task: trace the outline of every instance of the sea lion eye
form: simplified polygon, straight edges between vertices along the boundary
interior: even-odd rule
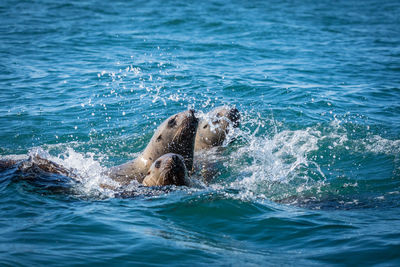
[[[208,124],[207,124],[203,126],[203,130],[204,129],[208,127]]]
[[[151,172],[150,171],[145,175],[150,175]]]
[[[175,117],[173,118],[168,121],[168,127],[171,128],[175,126],[176,125],[176,121]]]
[[[159,160],[155,162],[155,168],[160,168],[161,162],[160,160]]]

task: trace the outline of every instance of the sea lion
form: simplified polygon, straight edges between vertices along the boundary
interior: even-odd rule
[[[198,126],[196,135],[195,144],[195,151],[212,148],[213,147],[222,145],[228,133],[230,127],[235,128],[239,126],[240,114],[238,110],[234,107],[222,106],[216,108],[208,113],[207,113],[205,118],[201,120]]]
[[[18,170],[25,173],[36,174],[44,173],[55,174],[73,178],[77,178],[77,176],[71,171],[73,170],[69,170],[62,166],[56,163],[41,157],[37,155],[33,156],[32,156],[27,160],[21,161],[18,166]]]
[[[0,160],[0,171],[8,171],[12,178],[12,181],[25,181],[41,190],[46,190],[46,192],[68,192],[76,184],[80,182],[73,178],[77,178],[77,176],[73,170],[67,169],[60,165],[47,159],[41,157],[37,155],[28,157],[28,159],[18,160]]]
[[[129,184],[132,180],[137,180],[140,184],[145,177],[150,167],[156,159],[167,153],[174,153],[182,156],[187,169],[190,170],[193,168],[193,162],[194,144],[198,121],[194,114],[194,110],[186,110],[170,117],[159,126],[149,143],[142,153],[135,159],[119,166],[114,167],[109,170],[108,175],[109,177],[123,185]]]
[[[173,185],[180,186],[187,185],[187,170],[184,162],[184,158],[180,155],[171,153],[168,153],[158,158],[151,166],[146,176],[143,181],[143,185],[148,186],[160,186]]]
[[[30,158],[23,160],[18,160],[8,159],[0,160],[0,170],[5,170],[7,169],[16,168],[16,170],[25,174],[30,174],[35,175],[43,173],[56,174],[76,178],[76,175],[71,171],[56,163],[36,155],[28,157]]]

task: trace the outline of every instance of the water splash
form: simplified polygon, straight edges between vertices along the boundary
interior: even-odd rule
[[[210,180],[204,180],[204,173],[198,172],[191,177],[192,187],[183,189],[184,193],[200,190],[216,192],[230,198],[253,201],[266,200],[295,204],[324,201],[329,199],[338,205],[361,205],[360,195],[369,187],[375,190],[373,186],[352,175],[352,168],[371,154],[388,156],[394,158],[395,170],[394,177],[399,168],[400,141],[387,139],[375,134],[364,134],[363,138],[354,137],[352,127],[336,118],[325,125],[318,124],[304,129],[282,129],[283,123],[271,118],[263,118],[258,114],[244,111],[241,128],[230,128],[228,136],[222,147],[196,153],[195,160],[201,166],[205,166],[207,172],[214,177]],[[104,165],[110,165],[109,156],[101,153],[85,152],[78,152],[72,147],[79,147],[80,144],[76,143],[48,145],[30,150],[29,156],[38,155],[72,170],[77,176],[78,183],[75,188],[78,195],[85,197],[101,197],[154,196],[171,191],[171,188],[165,190],[146,188],[133,181],[128,187],[116,192],[102,187],[102,183],[117,187],[116,183],[105,175],[107,169]],[[392,195],[397,189],[380,188],[377,184],[373,200],[382,202],[387,194]],[[196,116],[208,120],[206,113],[199,111]],[[131,160],[138,153],[128,153]],[[14,159],[21,159],[22,155],[14,155]],[[350,167],[345,162],[351,162]]]

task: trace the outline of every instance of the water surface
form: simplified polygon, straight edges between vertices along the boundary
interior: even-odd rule
[[[49,187],[44,181],[33,183],[23,179],[14,171],[0,172],[0,265],[92,265],[96,264],[217,265],[398,265],[400,260],[400,127],[400,4],[396,1],[263,1],[209,1],[186,3],[179,1],[139,1],[110,3],[93,1],[4,1],[0,5],[0,157],[20,159],[37,154],[77,171],[82,178],[79,183],[62,187]],[[197,154],[198,159],[214,162],[220,171],[212,182],[195,188],[145,189],[132,184],[129,194],[116,194],[98,187],[107,178],[101,175],[102,170],[134,158],[147,144],[157,126],[170,115],[191,108],[197,109],[199,117],[217,105],[235,105],[242,112],[242,125],[232,136],[237,140],[221,149]]]

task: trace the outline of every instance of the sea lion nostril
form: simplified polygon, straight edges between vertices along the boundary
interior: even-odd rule
[[[175,126],[176,124],[176,120],[177,119],[173,118],[169,120],[168,123],[168,127],[171,128]]]
[[[156,167],[154,168],[160,168],[161,164],[161,160],[157,160],[159,161],[156,161],[154,166]]]

